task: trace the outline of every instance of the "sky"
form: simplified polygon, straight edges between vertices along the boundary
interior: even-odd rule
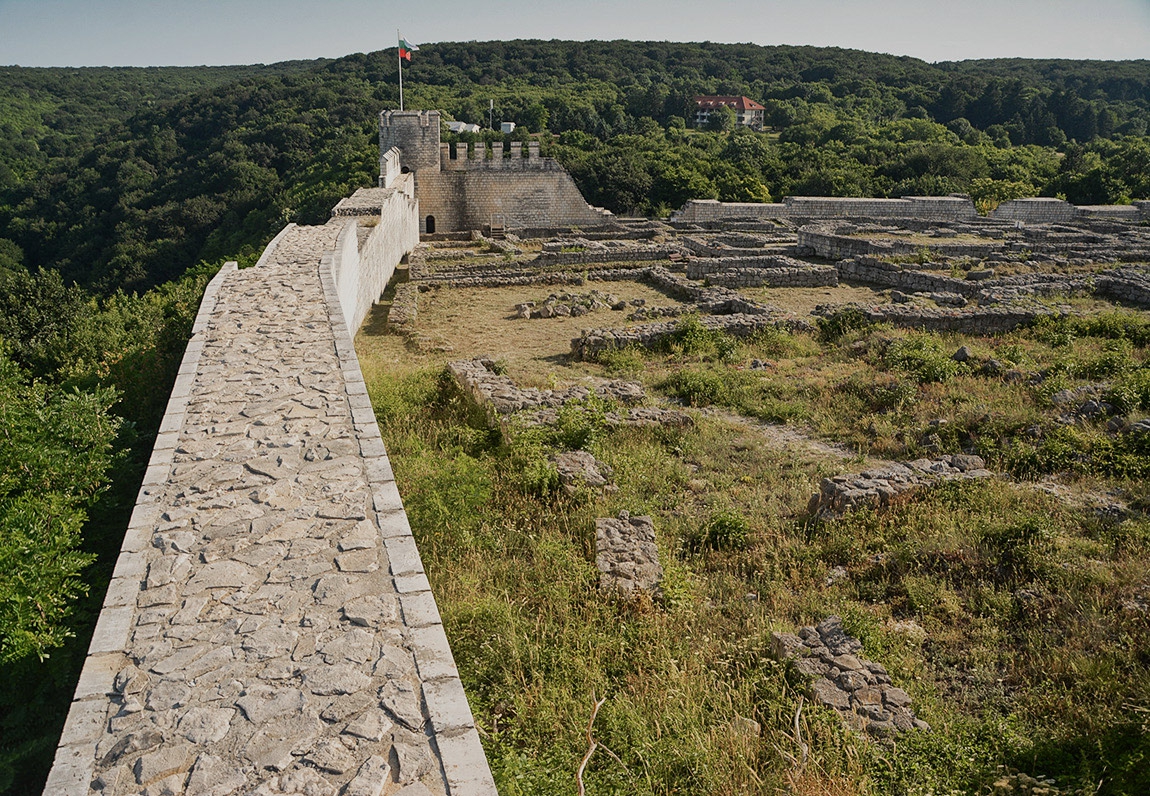
[[[395,46],[397,27],[411,43],[526,38],[578,40],[610,39],[734,42],[836,46],[917,57],[929,61],[998,57],[1124,59],[1150,58],[1150,0],[614,0],[225,0],[0,0],[0,65],[51,66],[248,64],[338,56]]]

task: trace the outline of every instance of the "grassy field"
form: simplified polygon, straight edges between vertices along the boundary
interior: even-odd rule
[[[550,287],[434,291],[421,299],[419,329],[453,347],[452,351],[421,350],[369,323],[356,342],[376,413],[501,795],[575,793],[593,705],[605,698],[591,732],[600,743],[584,775],[587,794],[753,794],[1150,793],[1150,606],[1149,437],[1107,432],[1109,415],[1063,422],[1077,406],[1055,402],[1060,391],[1090,384],[1131,423],[1150,410],[1149,323],[1133,311],[1054,323],[993,338],[930,335],[863,325],[848,315],[814,333],[770,333],[742,343],[713,335],[688,319],[667,351],[615,351],[596,363],[570,362],[565,354],[578,327],[620,324],[618,312],[573,319],[509,320],[512,303],[546,297]],[[770,633],[818,621],[835,612],[864,644],[865,656],[884,663],[932,729],[878,744],[844,729],[835,715],[801,700],[803,683],[768,655]],[[447,360],[493,354],[521,385],[558,386],[623,375],[643,381],[654,400],[696,406],[696,422],[688,428],[611,429],[598,402],[563,412],[556,427],[492,432],[441,375]],[[931,489],[888,509],[823,521],[807,516],[806,503],[824,475],[861,470],[867,461],[962,451],[979,452],[1003,478]],[[625,601],[598,593],[593,520],[625,509],[654,517],[665,576],[660,600]],[[567,496],[557,489],[549,454],[580,446],[614,468],[617,492]],[[640,285],[612,283],[612,292],[665,305]],[[964,344],[974,358],[962,365],[949,357]],[[761,723],[761,735],[744,730],[740,717]]]

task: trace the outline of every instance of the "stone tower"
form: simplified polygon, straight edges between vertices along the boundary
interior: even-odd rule
[[[415,111],[403,111],[387,110],[380,113],[380,156],[394,146],[401,152],[400,162],[403,172],[440,171],[440,114],[438,110]]]

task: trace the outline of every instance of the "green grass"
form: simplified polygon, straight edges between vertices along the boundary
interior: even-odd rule
[[[941,487],[879,512],[865,511],[829,523],[810,519],[804,508],[820,477],[858,465],[821,463],[772,448],[750,428],[703,416],[686,429],[613,429],[598,421],[607,406],[593,402],[567,411],[555,430],[513,429],[506,439],[484,428],[479,416],[433,371],[409,372],[397,366],[368,376],[373,403],[501,794],[574,794],[576,770],[587,747],[586,726],[595,699],[607,698],[593,729],[605,749],[593,756],[585,780],[590,794],[928,794],[1023,792],[1025,776],[1052,776],[1060,793],[1140,794],[1150,788],[1150,625],[1144,612],[1122,607],[1149,588],[1150,524],[1146,519],[1104,520],[1043,493],[999,481]],[[866,326],[816,336],[775,332],[747,341],[726,341],[688,321],[666,352],[619,351],[602,360],[604,375],[625,370],[685,405],[717,404],[749,417],[802,423],[817,434],[897,457],[919,455],[927,444],[951,451],[978,449],[997,467],[1034,475],[1055,472],[1138,498],[1149,450],[1107,435],[1097,422],[1066,429],[1054,421],[1053,386],[986,376],[974,365],[951,368],[948,354],[965,343],[980,361],[993,356],[1067,386],[1084,383],[1074,366],[1119,351],[1112,378],[1139,386],[1145,352],[1124,323],[1099,324],[1050,342],[1047,328],[993,338],[924,335]],[[853,736],[828,712],[805,704],[798,721],[811,755],[804,766],[793,734],[801,684],[767,655],[769,633],[818,620],[838,612],[871,657],[884,663],[933,729],[885,746]],[[597,592],[593,520],[622,510],[653,516],[665,575],[662,598],[625,602]],[[618,492],[567,497],[558,491],[548,455],[576,446],[614,467]],[[741,735],[731,728],[736,716],[761,722],[762,736]],[[829,571],[841,565],[849,576],[827,585]],[[751,357],[768,361],[764,371],[743,368]],[[1035,424],[1044,430],[1040,439],[1024,435]]]

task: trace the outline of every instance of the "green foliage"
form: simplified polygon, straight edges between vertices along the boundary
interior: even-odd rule
[[[854,307],[847,307],[828,317],[821,317],[817,319],[819,341],[823,343],[833,343],[852,333],[866,329],[873,325],[860,308]]]
[[[1123,373],[1110,385],[1104,397],[1105,401],[1112,404],[1120,414],[1126,415],[1139,410],[1150,411],[1150,369],[1144,368]]]
[[[661,384],[661,388],[690,406],[703,407],[715,404],[723,404],[729,401],[731,393],[730,387],[724,373],[714,370],[685,369],[677,371]]]
[[[698,315],[690,314],[681,317],[676,326],[674,333],[667,338],[665,345],[666,349],[680,356],[705,360],[715,360],[723,362],[732,362],[738,350],[738,343],[730,336],[718,330],[712,330],[704,325]]]
[[[26,379],[4,353],[0,352],[0,427],[6,431],[0,437],[0,559],[0,663],[7,663],[33,654],[44,658],[52,648],[60,646],[71,631],[66,622],[76,599],[87,590],[80,576],[93,557],[80,551],[81,529],[88,508],[104,486],[104,476],[114,459],[113,445],[120,423],[108,411],[114,396],[108,389],[90,393],[64,392]]]
[[[695,553],[701,550],[732,551],[741,551],[749,548],[751,541],[751,528],[748,519],[737,511],[725,510],[714,513],[706,525],[687,538],[688,549]]]
[[[964,365],[954,360],[935,336],[922,334],[915,334],[891,342],[882,354],[882,360],[886,367],[904,372],[920,383],[943,382],[965,370]]]
[[[644,352],[638,346],[629,346],[622,348],[610,348],[601,352],[596,356],[596,360],[612,375],[632,375],[637,374],[643,370],[645,363]]]

